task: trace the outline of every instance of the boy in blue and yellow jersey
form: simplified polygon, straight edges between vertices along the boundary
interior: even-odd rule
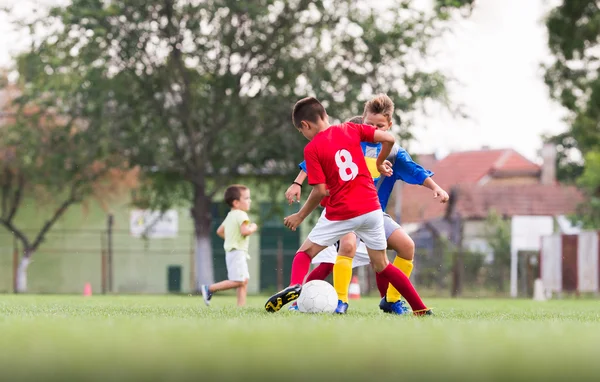
[[[381,145],[363,142],[362,147],[365,159],[376,186],[381,207],[385,211],[395,183],[400,180],[410,184],[422,185],[432,190],[435,198],[439,198],[442,203],[447,202],[449,198],[447,193],[432,180],[433,173],[416,164],[407,152],[396,144],[388,158],[393,171],[392,177],[382,177],[375,166],[375,161],[381,149]],[[352,275],[352,268],[369,264],[369,258],[363,243],[358,241],[354,234],[347,234],[335,246],[329,247],[314,258],[312,262],[319,265],[308,276],[306,280],[324,279],[333,271],[334,286],[339,298],[337,313],[345,313],[348,307],[348,288]],[[384,225],[388,248],[396,251],[397,255],[393,264],[409,278],[413,268],[414,243],[408,235],[388,214],[384,214]],[[366,103],[362,117],[354,117],[351,122],[370,124],[382,130],[388,130],[392,127],[393,103],[387,95],[378,95]],[[408,312],[399,292],[386,281],[378,277],[377,283],[381,296],[380,309],[387,313],[402,314]],[[304,162],[299,165],[301,171],[286,193],[286,197],[290,203],[300,198],[301,186],[307,175]],[[289,309],[296,309],[294,305]]]

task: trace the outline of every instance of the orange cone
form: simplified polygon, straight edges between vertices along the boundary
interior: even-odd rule
[[[85,284],[84,289],[83,295],[86,296],[92,296],[92,288],[90,283],[89,282]]]
[[[360,299],[360,286],[358,282],[358,278],[357,276],[353,276],[351,280],[351,281],[348,292],[348,298],[351,299]]]

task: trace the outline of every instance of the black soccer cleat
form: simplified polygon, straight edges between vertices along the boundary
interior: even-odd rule
[[[276,312],[280,310],[283,306],[295,300],[299,297],[301,290],[301,285],[293,285],[286,288],[281,291],[270,297],[265,305],[266,311],[271,312]]]

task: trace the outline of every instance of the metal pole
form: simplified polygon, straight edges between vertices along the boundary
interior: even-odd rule
[[[193,231],[190,237],[190,291],[194,291],[196,287],[196,282],[195,261],[195,235]]]
[[[113,240],[112,242],[113,236],[113,230],[114,218],[112,214],[109,214],[107,224],[107,250],[108,256],[107,260],[108,278],[108,291],[113,293]]]
[[[281,235],[279,235],[277,245],[277,252],[276,257],[277,255],[277,289],[279,290],[283,289],[283,244]]]

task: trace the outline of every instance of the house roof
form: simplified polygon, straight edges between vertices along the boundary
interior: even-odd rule
[[[512,149],[490,149],[486,150],[469,151],[452,153],[437,162],[430,169],[435,173],[433,180],[448,192],[453,185],[465,185],[484,184],[487,177],[497,177],[509,175],[538,175],[541,170],[540,166],[532,162]],[[439,203],[433,199],[431,191],[424,187],[405,185],[402,194],[402,223],[418,222],[443,216],[447,206]]]
[[[474,185],[467,185],[457,186],[452,189],[452,198],[447,211],[447,215],[457,214],[463,218],[472,219],[483,219],[487,217],[489,211],[493,209],[499,214],[510,217],[517,215],[550,216],[569,214],[575,212],[577,207],[584,199],[582,194],[574,186],[534,184],[524,184],[520,185],[503,185],[490,187]]]
[[[490,175],[494,172],[505,171],[522,171],[526,172],[535,171],[540,171],[540,166],[527,159],[513,149],[497,149],[495,150],[487,150],[469,151],[452,153],[436,163],[433,167],[432,171],[436,173],[435,177],[436,183],[443,187],[448,187],[455,184],[469,184],[476,183],[482,180],[486,175]]]
[[[427,169],[430,169],[434,167],[434,166],[437,162],[438,161],[435,154],[419,154],[414,156],[414,160],[420,164],[422,166]]]

